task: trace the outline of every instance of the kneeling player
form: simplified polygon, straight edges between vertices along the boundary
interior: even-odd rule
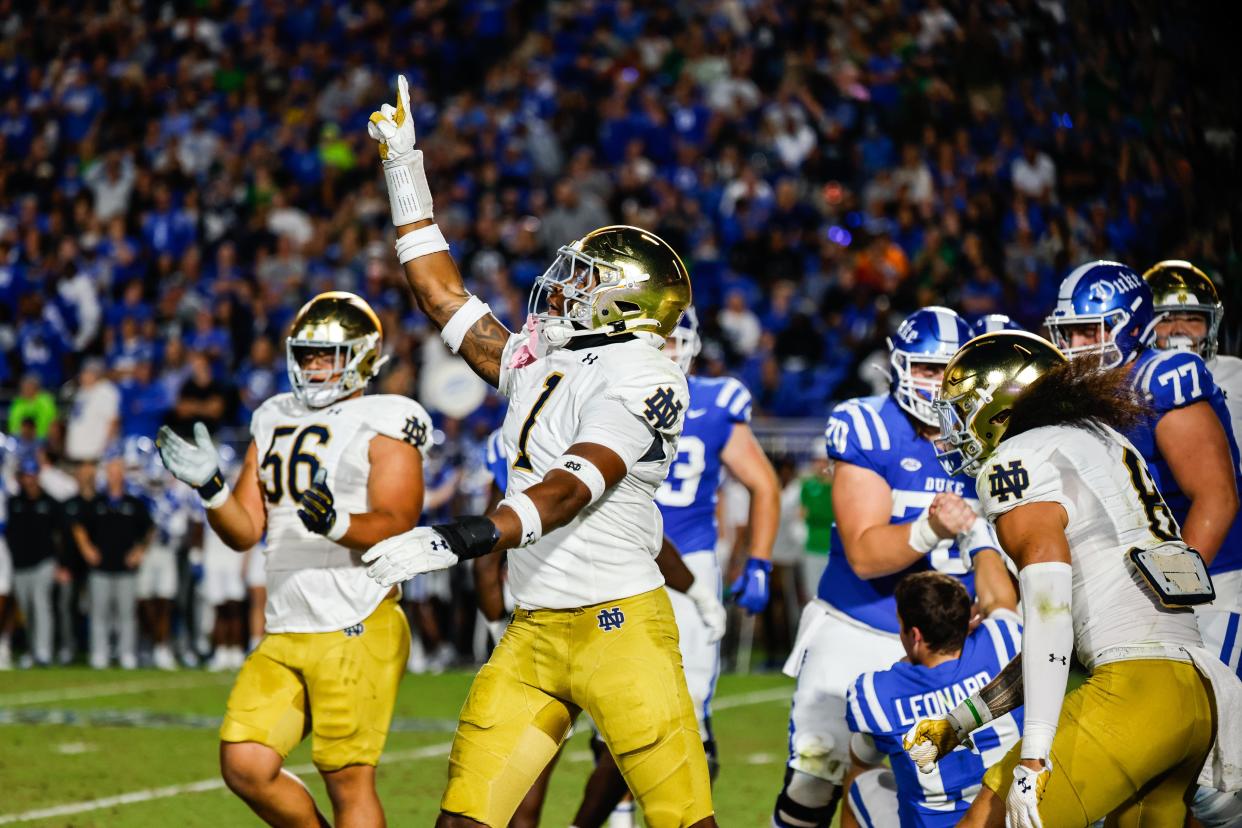
[[[1201,558],[1181,540],[1180,529],[1138,452],[1121,433],[1147,414],[1131,392],[1125,372],[1101,371],[1080,361],[1071,364],[1049,343],[1033,335],[1008,332],[985,335],[966,345],[946,369],[938,404],[946,448],[940,457],[946,467],[975,474],[980,501],[1003,546],[1019,565],[1024,625],[1022,653],[999,677],[942,718],[919,721],[907,738],[907,751],[924,766],[946,754],[971,730],[1024,703],[1026,724],[1021,742],[985,774],[984,787],[961,824],[973,826],[1085,826],[1107,815],[1115,825],[1180,826],[1210,751],[1222,786],[1236,785],[1236,728],[1217,729],[1216,712],[1237,703],[1241,691],[1235,675],[1203,648],[1194,614],[1185,608],[1212,598],[1211,583]],[[1091,671],[1087,683],[1065,695],[1071,652]]]
[[[409,630],[394,589],[378,587],[366,574],[357,552],[416,525],[423,495],[421,452],[429,435],[429,419],[418,403],[395,395],[361,396],[382,363],[382,331],[377,317],[363,300],[349,293],[330,292],[318,296],[300,310],[287,343],[292,392],[271,397],[253,414],[252,441],[232,493],[219,474],[217,454],[203,425],[196,423],[194,444],[165,429],[160,433],[160,451],[168,470],[200,492],[211,528],[233,549],[245,551],[267,536],[266,635],[237,675],[221,730],[221,766],[225,781],[262,819],[273,825],[326,824],[302,782],[281,767],[289,752],[310,732],[313,760],[325,781],[338,825],[381,826],[385,818],[373,784],[409,647]]]
[[[972,802],[987,767],[1000,760],[1020,736],[1021,710],[998,718],[973,736],[976,752],[963,750],[952,753],[930,773],[919,773],[903,749],[902,737],[919,716],[934,710],[947,710],[988,683],[1015,656],[1021,643],[1016,591],[997,551],[985,548],[975,556],[975,587],[984,621],[970,633],[971,596],[958,579],[931,570],[906,576],[894,591],[906,658],[886,670],[864,673],[849,687],[847,716],[850,727],[852,766],[845,783],[848,808],[842,812],[842,828],[887,828],[891,826],[954,826]],[[891,762],[891,771],[881,765],[886,757]]]

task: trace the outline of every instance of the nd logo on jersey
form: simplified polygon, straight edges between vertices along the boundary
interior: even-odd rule
[[[1023,466],[1021,460],[1014,460],[1009,463],[1007,468],[998,464],[992,466],[992,471],[988,478],[990,486],[990,495],[999,503],[1007,502],[1011,496],[1015,499],[1020,499],[1024,491],[1030,485],[1028,472]]]
[[[614,607],[610,609],[601,609],[597,616],[598,625],[600,629],[607,632],[614,629],[618,629],[623,625],[625,618],[624,614],[619,607]]]
[[[662,387],[644,401],[646,405],[644,416],[656,429],[667,429],[675,423],[678,414],[683,407],[681,402],[676,400],[672,387]]]
[[[422,421],[412,415],[406,421],[403,428],[403,439],[409,444],[417,448],[422,447],[426,441],[427,435],[427,427]]]

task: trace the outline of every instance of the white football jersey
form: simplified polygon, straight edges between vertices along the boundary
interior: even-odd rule
[[[1189,609],[1164,607],[1128,557],[1130,548],[1149,548],[1180,535],[1180,529],[1156,487],[1140,453],[1125,437],[1106,427],[1099,432],[1077,427],[1047,426],[1006,439],[977,475],[977,491],[985,515],[992,521],[1013,508],[1032,502],[1060,502],[1068,516],[1066,531],[1072,562],[1072,610],[1076,653],[1088,668],[1102,651],[1116,646],[1154,643],[1202,647],[1195,614]]]
[[[517,333],[504,349],[499,389],[510,401],[502,432],[502,446],[509,463],[508,493],[519,493],[541,481],[557,459],[575,442],[606,444],[626,461],[629,474],[565,526],[547,533],[533,545],[508,551],[509,581],[518,606],[529,609],[582,607],[632,596],[660,587],[664,582],[655,560],[663,541],[663,523],[653,499],[675,455],[689,396],[686,379],[680,369],[656,348],[641,339],[580,338],[519,369],[508,367],[514,352],[528,337]]]
[[[1242,441],[1242,358],[1226,355],[1219,355],[1212,360],[1208,366],[1216,383],[1224,392],[1227,406],[1233,426],[1235,437]]]
[[[307,530],[297,516],[298,501],[321,467],[327,470],[326,483],[333,493],[337,513],[368,513],[369,445],[375,436],[382,435],[410,443],[425,453],[432,427],[426,411],[415,401],[394,394],[349,398],[320,409],[308,408],[289,392],[271,397],[254,412],[250,430],[257,450],[259,482],[267,511],[265,568],[267,576],[266,626],[269,632],[320,632],[340,630],[358,623],[375,610],[388,591],[367,577],[360,553]]]

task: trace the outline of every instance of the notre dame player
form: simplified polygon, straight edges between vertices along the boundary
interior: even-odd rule
[[[288,753],[310,732],[313,762],[325,780],[338,826],[382,826],[385,817],[375,790],[375,769],[384,746],[411,636],[395,590],[368,579],[359,552],[418,523],[423,497],[422,456],[430,426],[425,410],[411,399],[392,395],[361,396],[383,361],[381,323],[366,302],[351,293],[328,292],[313,298],[297,315],[286,343],[292,392],[270,397],[252,415],[252,440],[232,492],[220,474],[218,456],[204,425],[196,423],[193,443],[164,428],[158,438],[161,456],[170,473],[199,490],[213,530],[231,549],[251,549],[266,535],[266,634],[237,675],[220,733],[222,774],[229,787],[271,826],[325,824],[303,782],[281,768]]]
[[[652,827],[715,826],[706,758],[680,662],[676,624],[656,560],[663,536],[654,496],[675,455],[689,396],[685,376],[659,350],[692,299],[688,273],[677,254],[662,239],[635,227],[604,227],[564,247],[532,288],[526,329],[514,336],[466,288],[432,215],[432,202],[413,130],[406,80],[399,78],[397,104],[372,114],[368,131],[379,143],[397,234],[397,252],[419,306],[439,328],[446,345],[510,400],[501,439],[510,464],[507,496],[490,515],[459,518],[448,524],[420,528],[374,546],[364,557],[378,583],[390,584],[497,550],[508,550],[508,572],[518,610],[499,644],[473,683],[458,724],[438,826],[506,826],[520,801],[555,752],[581,709],[593,718]]]
[[[919,721],[905,739],[910,757],[927,770],[973,730],[1023,703],[1026,723],[1021,741],[984,775],[984,787],[960,825],[1022,828],[1088,825],[1108,815],[1110,826],[1183,825],[1189,800],[1210,751],[1232,743],[1225,726],[1217,739],[1217,710],[1230,710],[1240,692],[1236,677],[1202,646],[1195,615],[1186,608],[1212,599],[1211,582],[1200,556],[1182,541],[1179,527],[1139,452],[1123,433],[1148,414],[1128,382],[1126,369],[1102,370],[1082,359],[1071,363],[1047,341],[1030,334],[1009,331],[980,336],[963,347],[946,368],[937,402],[945,448],[940,457],[947,470],[975,474],[979,499],[1004,548],[1019,566],[1024,628],[1021,655],[994,680],[945,716]],[[1075,653],[1091,674],[1086,683],[1066,695],[1070,653]],[[1208,770],[1224,768],[1220,782],[1226,788],[1237,782],[1238,762],[1213,758]]]

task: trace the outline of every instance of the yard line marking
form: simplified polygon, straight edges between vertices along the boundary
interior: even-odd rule
[[[732,708],[777,701],[788,701],[793,695],[793,686],[773,688],[717,698],[711,704],[711,710],[715,712]]]
[[[226,786],[219,777],[194,782],[135,791],[97,799],[9,814],[0,814],[0,825],[72,815],[121,805],[134,804],[191,793],[219,790]],[[722,697],[714,701],[713,709],[720,710],[788,699],[792,694],[792,688],[771,688],[771,689]],[[420,748],[388,753],[383,756],[382,764],[437,758],[448,752],[452,742],[445,742]],[[297,775],[318,773],[312,763],[287,767],[289,771]]]
[[[217,777],[199,781],[129,792],[113,796],[10,814],[0,815],[0,825],[74,815],[121,805],[136,804],[191,793],[211,791],[226,788],[223,780]],[[420,748],[394,752],[384,755],[383,764],[437,758],[447,753],[451,745],[450,741]],[[302,775],[317,773],[316,768],[310,763],[286,768],[292,773]]]
[[[0,707],[78,700],[124,695],[163,690],[173,690],[212,686],[231,683],[236,679],[234,675],[200,674],[194,676],[188,675],[179,679],[141,680],[48,689],[0,695]]]

